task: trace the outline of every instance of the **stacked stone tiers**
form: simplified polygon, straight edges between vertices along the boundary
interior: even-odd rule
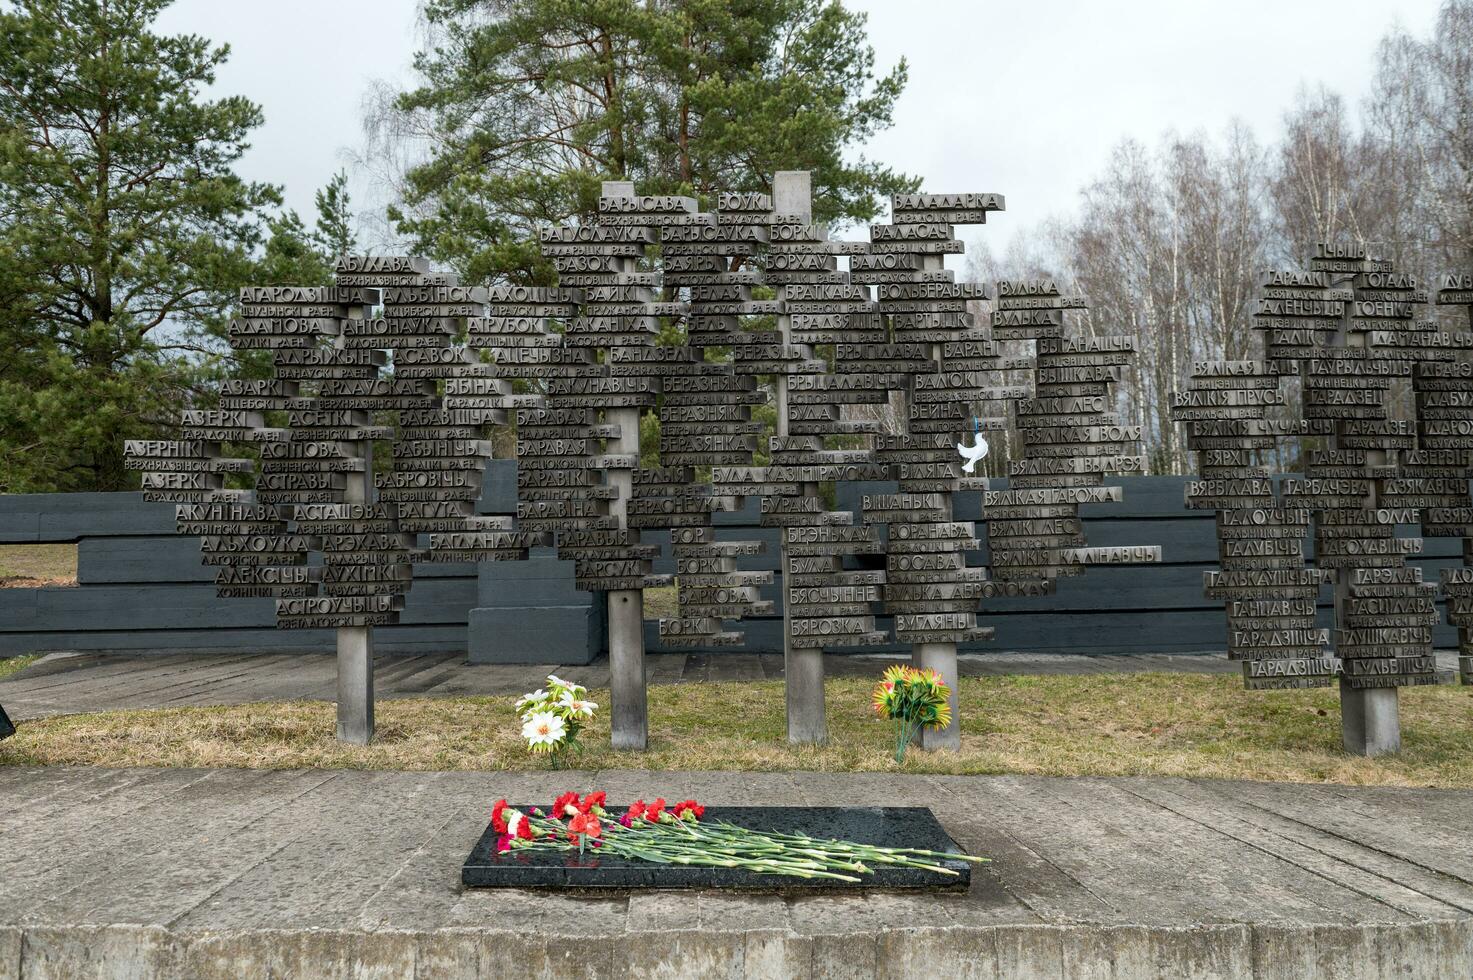
[[[875,303],[866,290],[838,268],[838,257],[863,251],[863,243],[829,241],[825,227],[813,223],[804,197],[801,211],[778,211],[767,195],[725,195],[722,206],[740,205],[753,210],[720,213],[722,222],[738,221],[765,206],[761,227],[765,247],[754,255],[762,283],[774,297],[743,306],[743,313],[775,318],[775,330],[750,330],[731,347],[733,372],[740,378],[771,376],[776,390],[777,432],[767,440],[767,464],[713,467],[714,491],[735,498],[760,497],[760,526],[779,528],[784,592],[791,647],[802,649],[878,644],[889,637],[876,627],[872,606],[885,573],[874,569],[845,569],[846,559],[883,552],[876,529],[856,523],[853,512],[827,510],[821,492],[822,483],[882,478],[870,448],[838,449],[828,446],[834,436],[863,436],[878,428],[872,420],[847,419],[845,406],[885,403],[891,376],[876,371],[840,376],[817,351],[818,346],[851,344],[883,336]]]
[[[1469,335],[1441,331],[1433,320],[1419,318],[1428,292],[1390,262],[1369,258],[1361,246],[1318,245],[1307,270],[1266,272],[1254,322],[1265,340],[1265,360],[1195,362],[1189,389],[1174,395],[1173,416],[1187,426],[1188,446],[1197,452],[1203,478],[1188,485],[1187,506],[1216,510],[1221,571],[1206,574],[1207,595],[1227,599],[1230,656],[1244,660],[1245,682],[1249,688],[1324,687],[1340,676],[1351,689],[1431,684],[1447,680],[1437,669],[1432,647],[1436,587],[1406,560],[1422,551],[1421,537],[1396,537],[1397,525],[1421,525],[1424,535],[1462,535],[1468,525],[1470,457],[1466,442],[1451,437],[1460,402],[1454,350],[1468,346]],[[1260,459],[1282,438],[1309,437],[1316,444],[1304,452],[1304,476],[1284,479],[1278,491]],[[1410,380],[1417,402],[1416,420],[1392,418],[1389,396],[1398,379]],[[1324,583],[1338,585],[1334,631],[1316,627],[1316,599]],[[1285,376],[1297,376],[1302,399],[1301,419],[1269,418],[1286,404]],[[1302,542],[1313,529],[1316,564],[1308,566]]]
[[[1417,467],[1430,476],[1453,481],[1452,487],[1463,486],[1464,492],[1445,506],[1422,511],[1422,529],[1425,536],[1458,537],[1462,539],[1463,567],[1443,571],[1439,580],[1446,599],[1447,622],[1459,630],[1459,673],[1464,684],[1473,684],[1473,504],[1465,490],[1473,459],[1473,362],[1459,360],[1418,363],[1413,379],[1421,452],[1408,461],[1409,468]],[[1438,306],[1463,307],[1468,321],[1473,327],[1473,274],[1443,274],[1435,299]]]
[[[891,199],[892,223],[870,225],[869,254],[850,258],[851,281],[873,287],[890,342],[882,344],[850,344],[837,347],[837,372],[884,371],[902,376],[898,388],[905,396],[896,416],[902,431],[875,436],[875,456],[898,486],[898,493],[866,495],[861,502],[865,524],[887,526],[884,609],[893,616],[897,641],[912,644],[951,644],[989,639],[993,629],[977,625],[977,609],[987,584],[985,568],[967,565],[966,553],[980,547],[974,522],[954,519],[954,494],[960,490],[986,490],[985,478],[964,475],[955,441],[973,430],[978,405],[1020,394],[999,381],[1003,368],[1001,350],[968,310],[968,304],[988,298],[981,284],[956,283],[943,258],[963,250],[953,226],[985,223],[987,214],[1005,209],[1001,194],[900,194]]]
[[[466,317],[476,314],[482,298],[416,258],[355,256],[338,260],[333,287],[249,287],[241,290],[241,315],[229,325],[228,340],[235,349],[271,351],[272,378],[226,381],[217,409],[185,411],[180,441],[131,441],[126,448],[130,468],[142,469],[145,497],[177,502],[179,532],[201,536],[204,563],[217,567],[217,591],[224,597],[274,597],[281,628],[355,627],[395,623],[416,562],[474,560],[525,555],[529,540],[499,521],[473,515],[484,461],[491,453],[483,428],[505,413],[500,407],[464,413],[447,409],[436,388],[475,374],[452,343]],[[392,468],[373,474],[373,443],[393,441]],[[243,487],[225,487],[231,473]]]
[[[999,281],[991,334],[997,341],[1032,341],[1035,355],[1020,361],[1032,368],[1031,383],[1012,396],[1016,426],[1022,440],[1022,454],[1008,462],[1009,489],[984,493],[992,578],[988,594],[1000,596],[1049,594],[1060,577],[1080,576],[1088,565],[1153,563],[1161,561],[1160,546],[1140,545],[1089,548],[1078,512],[1081,504],[1122,500],[1122,489],[1104,485],[1105,476],[1116,474],[1139,475],[1145,468],[1139,452],[1140,426],[1124,423],[1115,410],[1115,386],[1135,359],[1134,337],[1114,335],[1084,337],[1070,330],[1067,313],[1088,308],[1083,296],[1065,294],[1053,279]]]
[[[497,377],[527,381],[541,391],[520,396],[515,417],[518,461],[517,519],[520,530],[554,534],[560,557],[573,560],[577,587],[590,590],[636,590],[670,580],[651,573],[658,546],[641,542],[639,513],[632,489],[639,455],[614,444],[637,435],[639,412],[654,408],[662,370],[679,370],[679,358],[662,362],[654,342],[661,316],[683,316],[680,306],[658,301],[658,276],[638,269],[662,222],[677,220],[694,206],[688,198],[659,198],[616,214],[603,199],[597,221],[544,229],[540,234],[542,251],[559,271],[560,287],[503,287],[492,289],[486,317],[470,322],[470,344],[491,352]]]
[[[991,334],[966,309],[986,295],[980,286],[955,283],[942,260],[963,250],[953,226],[980,222],[1004,204],[997,194],[897,195],[890,222],[871,226],[869,242],[832,242],[793,181],[780,194],[721,193],[709,214],[688,197],[606,194],[593,221],[543,230],[540,245],[560,275],[559,287],[466,287],[417,258],[344,257],[332,287],[246,289],[230,343],[273,352],[273,377],[227,384],[218,409],[187,412],[184,438],[129,445],[150,496],[180,503],[180,529],[205,537],[206,561],[219,566],[221,595],[275,596],[282,626],[365,626],[395,622],[415,561],[520,560],[534,545],[555,543],[584,590],[629,591],[679,580],[679,614],[660,623],[661,634],[709,646],[740,641],[722,623],[773,610],[759,595],[774,575],[742,566],[764,548],[759,541],[719,540],[713,516],[760,497],[762,525],[779,529],[791,646],[807,650],[887,643],[874,618],[882,602],[904,643],[958,643],[990,635],[975,622],[978,600],[994,594],[1033,594],[1089,561],[1150,560],[1136,549],[1087,549],[1078,529],[1077,503],[1111,497],[1102,475],[1131,471],[1123,444],[1139,437],[1105,409],[1126,347],[1067,338],[1061,313],[1073,303],[1046,284],[1005,284]],[[1026,448],[1006,495],[989,494],[996,582],[965,562],[977,542],[975,524],[954,520],[951,496],[959,489],[986,490],[985,479],[963,476],[955,440],[969,438],[976,415],[1002,429],[1005,404],[1016,404]],[[515,423],[519,466],[516,520],[474,515],[492,425]],[[825,486],[843,480],[896,480],[899,492],[866,497],[863,517],[825,507]],[[1039,341],[1036,384],[1009,383],[1029,362],[1004,356],[1000,339]],[[641,540],[646,529],[670,532],[676,576],[653,574],[658,545]],[[640,418],[655,413],[661,426],[653,464],[639,454]],[[778,431],[761,447],[765,426],[752,412],[774,391]],[[898,395],[900,431],[882,432],[880,418]],[[392,446],[375,468],[373,442]]]
[[[1319,348],[1336,333],[1349,290],[1330,290],[1326,273],[1267,272],[1255,324],[1264,331],[1269,360],[1194,360],[1189,387],[1173,394],[1172,418],[1186,426],[1188,447],[1197,452],[1201,479],[1187,484],[1186,501],[1188,508],[1216,510],[1220,571],[1204,574],[1206,595],[1226,600],[1229,657],[1244,659],[1248,687],[1298,687],[1328,684],[1340,665],[1327,651],[1328,631],[1316,627],[1316,601],[1326,573],[1306,564],[1303,545],[1311,526],[1310,502],[1295,494],[1281,500],[1259,454],[1273,450],[1277,436],[1329,434],[1331,426],[1325,419],[1289,423],[1268,415],[1286,402],[1280,374],[1295,372],[1295,358]]]
[[[756,260],[770,237],[771,201],[767,195],[722,193],[715,212],[689,214],[680,226],[664,230],[661,249],[666,290],[684,296],[688,307],[684,346],[675,348],[696,367],[684,375],[666,379],[659,408],[661,465],[671,473],[651,509],[660,526],[669,528],[677,577],[677,615],[659,622],[661,637],[685,639],[707,646],[740,644],[741,633],[724,629],[723,621],[773,613],[773,603],[760,598],[759,590],[773,581],[772,571],[741,568],[742,560],[763,554],[766,545],[759,541],[717,541],[714,514],[738,508],[738,496],[697,477],[724,467],[750,467],[764,429],[751,410],[767,400],[758,386],[757,372],[743,369],[762,356],[742,358],[754,341],[771,335],[753,334],[745,328],[755,318],[770,318],[778,304],[753,297],[753,288],[763,283]],[[733,355],[723,363],[714,359],[724,348]]]

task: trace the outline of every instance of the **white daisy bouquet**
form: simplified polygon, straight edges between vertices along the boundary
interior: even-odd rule
[[[515,703],[522,726],[522,733],[531,751],[549,753],[555,767],[559,767],[568,750],[581,751],[580,734],[597,709],[597,704],[587,699],[585,687],[562,680],[555,675],[548,675],[546,688],[527,693]]]

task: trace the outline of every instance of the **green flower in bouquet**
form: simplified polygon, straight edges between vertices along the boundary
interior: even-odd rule
[[[547,688],[528,693],[518,700],[515,706],[522,724],[522,733],[531,751],[548,753],[555,767],[559,767],[569,750],[581,751],[580,734],[597,709],[597,704],[587,699],[586,688],[563,680],[554,675],[548,675]]]
[[[940,676],[932,669],[922,670],[904,665],[896,665],[887,669],[873,691],[872,700],[876,714],[894,721],[895,727],[895,760],[902,764],[907,746],[922,729],[944,729],[951,723],[950,690]]]

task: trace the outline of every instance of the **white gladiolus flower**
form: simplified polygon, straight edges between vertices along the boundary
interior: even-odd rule
[[[547,700],[548,696],[545,690],[539,689],[525,695],[517,701],[515,706],[518,710],[527,705]]]
[[[562,740],[566,733],[566,727],[563,720],[550,712],[543,711],[531,715],[525,722],[522,729],[522,735],[532,747],[543,745],[553,746]]]
[[[560,702],[560,706],[576,717],[581,718],[591,718],[597,707],[596,703],[589,701],[570,698]]]

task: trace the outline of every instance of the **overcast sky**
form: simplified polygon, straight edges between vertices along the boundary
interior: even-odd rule
[[[1112,148],[1127,134],[1153,144],[1166,130],[1219,132],[1234,117],[1243,118],[1265,141],[1277,135],[1281,116],[1301,84],[1323,83],[1358,103],[1367,90],[1375,44],[1394,21],[1421,36],[1433,25],[1438,0],[1161,0],[1124,2],[955,0],[845,0],[847,6],[868,11],[878,67],[886,70],[904,55],[910,63],[910,82],[896,108],[894,127],[876,137],[864,153],[923,178],[923,189],[936,192],[986,191],[1006,194],[1007,212],[975,232],[1000,251],[1015,231],[1073,210],[1081,187],[1102,168]],[[199,33],[232,46],[232,57],[218,75],[217,92],[246,95],[264,108],[265,120],[240,168],[247,177],[284,185],[287,203],[308,217],[314,193],[361,142],[361,103],[371,78],[406,81],[417,37],[414,0],[180,0],[161,17],[160,31]]]

